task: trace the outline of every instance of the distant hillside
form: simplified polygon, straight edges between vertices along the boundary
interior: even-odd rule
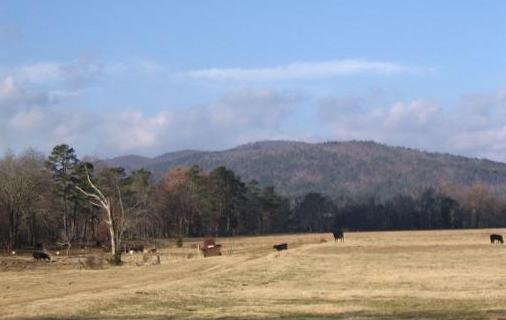
[[[502,163],[445,154],[424,152],[406,148],[388,146],[372,142],[336,142],[312,144],[308,143],[284,141],[265,141],[243,145],[229,150],[213,152],[195,151],[183,151],[165,154],[155,158],[148,158],[136,156],[119,157],[105,161],[111,165],[122,166],[130,170],[143,167],[153,172],[156,177],[160,177],[167,171],[179,166],[190,166],[196,164],[207,170],[211,170],[222,165],[232,169],[241,176],[244,181],[255,179],[265,185],[274,185],[278,190],[291,195],[299,195],[312,191],[324,193],[334,197],[373,194],[383,197],[389,197],[398,193],[404,193],[414,188],[452,184],[461,185],[470,185],[477,182],[482,182],[494,187],[501,192],[506,191],[506,164]]]

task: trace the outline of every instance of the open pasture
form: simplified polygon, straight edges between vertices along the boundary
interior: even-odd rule
[[[345,243],[334,243],[332,234],[278,235],[272,236],[221,238],[216,241],[223,245],[223,257],[202,258],[196,246],[201,239],[185,239],[183,248],[177,248],[174,241],[160,241],[160,265],[147,264],[141,255],[125,255],[126,265],[119,267],[106,267],[95,270],[79,268],[79,261],[87,255],[104,253],[94,252],[74,252],[71,257],[56,257],[51,263],[35,262],[28,256],[0,256],[0,319],[144,319],[148,320],[169,319],[433,319],[506,319],[506,245],[491,245],[488,236],[494,232],[506,234],[506,230],[467,230],[462,231],[361,232],[345,233]],[[275,252],[271,245],[288,242],[288,251]]]

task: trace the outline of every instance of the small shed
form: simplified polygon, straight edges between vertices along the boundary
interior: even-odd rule
[[[202,250],[204,257],[216,256],[220,256],[222,255],[221,250],[221,246],[220,244],[216,244],[214,239],[212,238],[208,238],[206,239],[205,239],[203,244],[200,249]]]

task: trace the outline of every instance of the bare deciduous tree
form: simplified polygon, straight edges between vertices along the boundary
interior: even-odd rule
[[[102,208],[105,213],[105,221],[108,227],[111,247],[111,263],[116,264],[121,264],[121,260],[122,248],[121,244],[124,232],[126,228],[126,220],[121,191],[119,184],[115,183],[114,187],[116,195],[116,199],[112,196],[106,196],[92,181],[89,174],[87,172],[86,177],[90,190],[88,191],[78,186],[75,187],[87,197],[92,205]]]
[[[8,231],[8,236],[7,245],[9,248],[18,246],[19,236],[19,231],[23,224],[29,224],[29,230],[32,246],[36,240],[36,222],[37,218],[44,210],[41,204],[44,196],[48,188],[49,178],[46,172],[40,170],[42,162],[41,156],[32,150],[29,150],[22,155],[17,157],[12,154],[7,154],[4,158],[0,160],[0,211],[4,211],[7,213]]]

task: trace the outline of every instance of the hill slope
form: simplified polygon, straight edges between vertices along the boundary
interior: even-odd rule
[[[244,181],[255,179],[265,185],[274,185],[278,190],[291,195],[299,195],[312,191],[321,192],[331,196],[375,194],[381,197],[387,197],[416,188],[449,184],[468,185],[478,182],[482,182],[502,192],[506,190],[506,164],[487,160],[474,159],[446,154],[424,152],[406,148],[392,147],[372,142],[338,142],[313,144],[300,142],[280,141],[263,141],[244,145],[228,150],[215,152],[193,151],[183,151],[165,154],[155,158],[146,158],[135,156],[120,157],[108,160],[109,164],[122,166],[130,170],[143,167],[153,172],[156,177],[161,177],[163,173],[178,166],[189,166],[196,164],[207,170],[211,170],[222,165],[232,169],[241,176]]]

